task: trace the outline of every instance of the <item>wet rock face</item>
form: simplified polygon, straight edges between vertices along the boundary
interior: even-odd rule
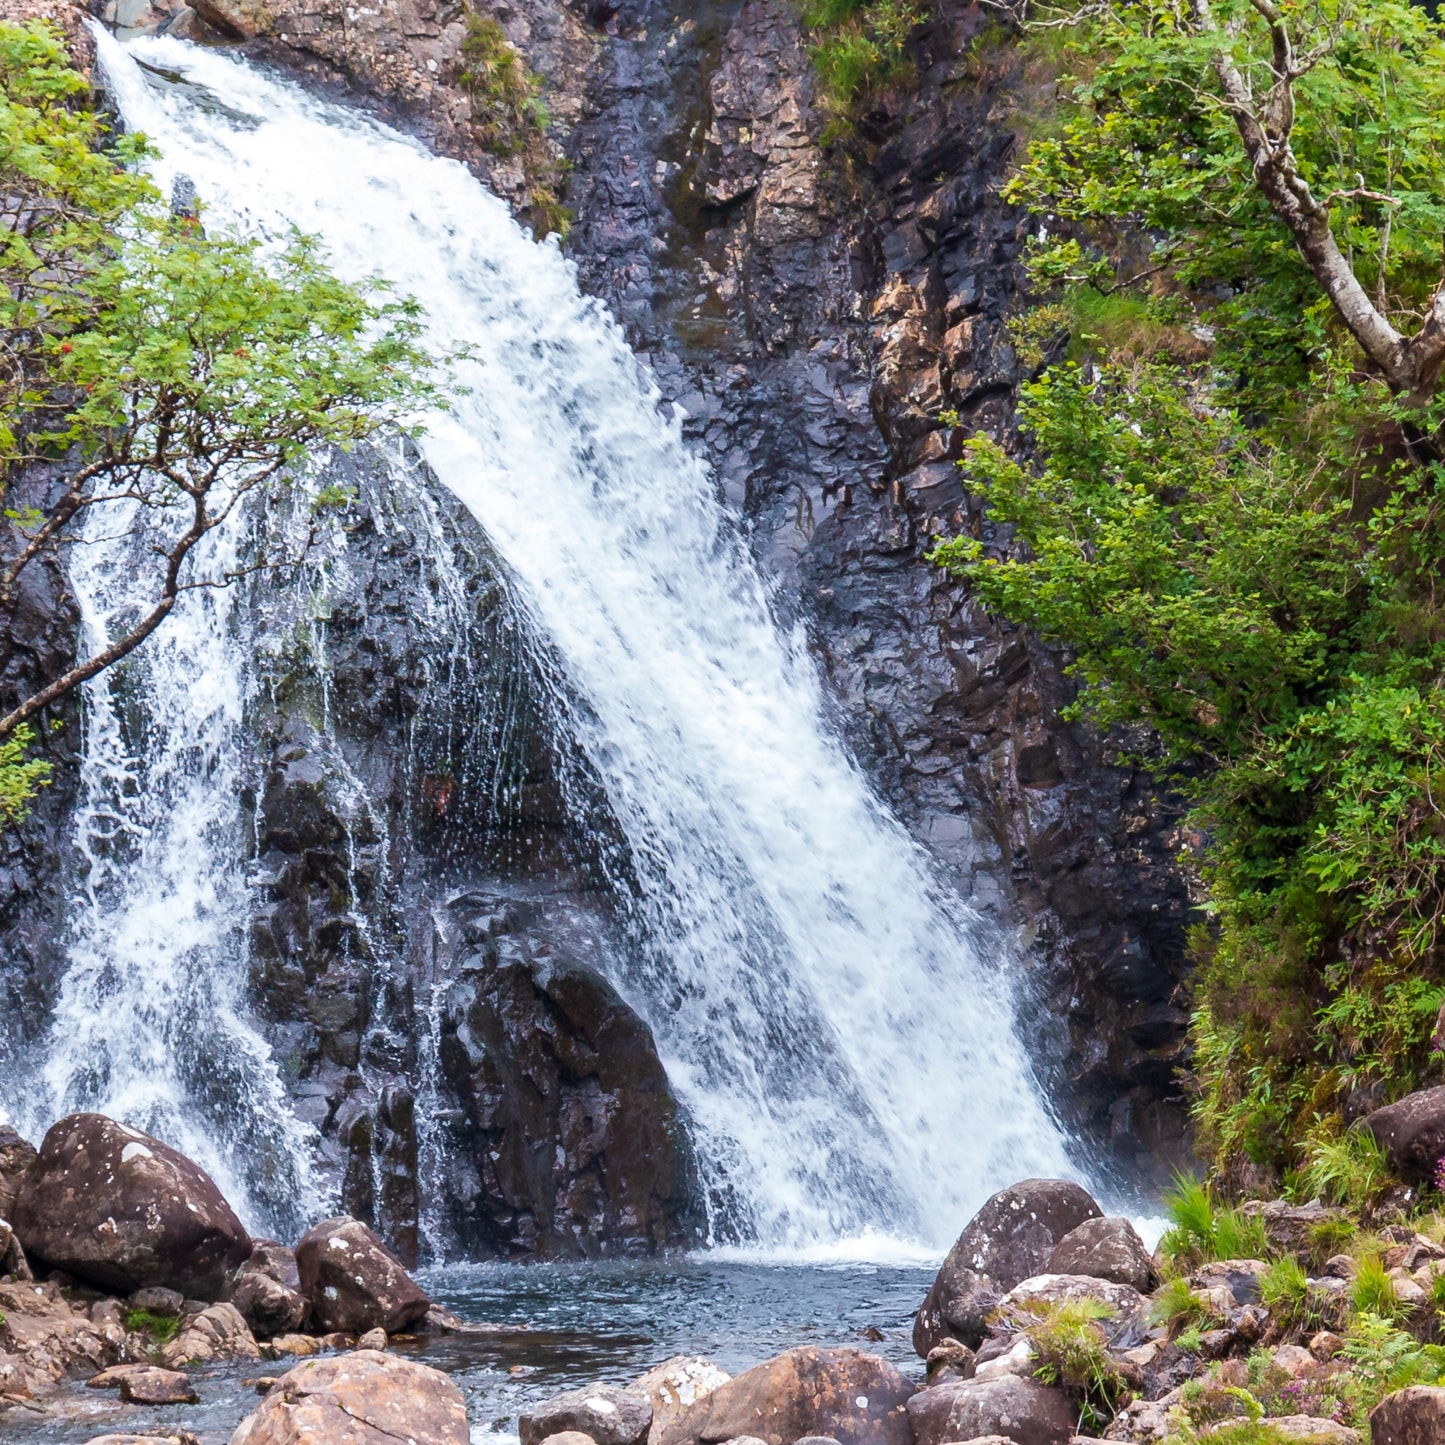
[[[19,1057],[22,1047],[42,1031],[64,957],[60,945],[64,904],[64,869],[70,847],[70,815],[77,796],[79,712],[74,698],[61,700],[35,720],[32,754],[52,763],[52,782],[37,795],[25,826],[0,830],[0,1057]],[[61,567],[53,557],[41,557],[23,570],[11,606],[0,605],[0,709],[7,710],[59,677],[75,662],[79,613]],[[30,507],[45,509],[56,494],[60,475],[55,467],[37,466],[8,483],[5,507],[21,512]],[[76,23],[72,6],[54,5],[55,17],[89,40]],[[12,555],[18,539],[13,522],[3,519],[6,555]]]
[[[442,1003],[441,1064],[443,1077],[463,1106],[446,1155],[472,1167],[453,1172],[451,1231],[466,1249],[511,1255],[561,1256],[642,1253],[687,1242],[692,1226],[692,1178],[685,1129],[648,1029],[597,971],[544,944],[533,943],[519,924],[523,910],[503,899],[474,895],[452,905],[458,936],[471,942],[447,972],[453,980]],[[555,1140],[555,1148],[538,1150],[537,1140]]]
[[[475,523],[422,472],[405,485],[388,485],[394,460],[359,455],[353,477],[359,496],[323,553],[324,635],[297,642],[297,617],[273,617],[272,634],[289,640],[274,655],[257,722],[258,901],[252,932],[254,994],[293,1086],[298,1112],[321,1131],[323,1157],[349,1213],[373,1225],[407,1265],[423,1245],[471,1257],[540,1254],[559,1258],[642,1252],[687,1241],[695,1231],[694,1186],[683,1126],[647,1029],[584,959],[606,955],[605,903],[590,890],[587,837],[569,818],[543,712],[537,660],[507,600],[505,581]],[[586,799],[585,780],[571,778],[569,796]]]

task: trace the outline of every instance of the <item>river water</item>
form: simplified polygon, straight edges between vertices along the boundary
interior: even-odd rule
[[[603,1381],[623,1385],[673,1354],[700,1354],[735,1374],[793,1345],[853,1345],[881,1355],[918,1377],[923,1367],[909,1346],[913,1314],[931,1282],[936,1263],[765,1263],[719,1252],[672,1260],[557,1266],[487,1264],[444,1268],[423,1275],[430,1294],[466,1319],[494,1326],[494,1330],[398,1347],[400,1352],[447,1371],[465,1393],[474,1444],[505,1445],[516,1440],[516,1416],[530,1404],[566,1389]],[[210,1445],[224,1445],[240,1419],[257,1404],[256,1390],[245,1382],[286,1368],[279,1364],[220,1367],[194,1375],[200,1405],[148,1408],[121,1404],[113,1394],[74,1386],[53,1402],[46,1418],[17,1410],[0,1414],[0,1439],[7,1445],[79,1445],[102,1432],[184,1426]]]

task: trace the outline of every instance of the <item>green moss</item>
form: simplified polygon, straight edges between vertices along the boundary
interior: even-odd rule
[[[177,1317],[160,1315],[144,1309],[130,1309],[126,1315],[126,1329],[131,1332],[145,1335],[156,1345],[163,1345],[176,1338],[180,1329],[180,1321]]]

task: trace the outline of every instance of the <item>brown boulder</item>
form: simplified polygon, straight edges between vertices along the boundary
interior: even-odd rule
[[[555,1396],[542,1402],[521,1415],[519,1422],[520,1445],[536,1445],[552,1436],[574,1432],[590,1437],[598,1445],[642,1445],[647,1440],[653,1417],[651,1402],[646,1395],[608,1385],[596,1385]]]
[[[466,1411],[461,1392],[443,1372],[379,1352],[360,1351],[334,1358],[306,1361],[288,1371],[231,1437],[230,1445],[392,1445],[403,1440],[412,1445],[470,1445]]]
[[[1031,1380],[1005,1375],[993,1379],[956,1382],[921,1391],[909,1401],[907,1411],[915,1445],[939,1445],[1001,1434],[1017,1445],[1066,1445],[1075,1432],[1075,1412],[1065,1394]]]
[[[385,1245],[366,1225],[345,1215],[321,1221],[301,1238],[295,1251],[300,1287],[309,1304],[310,1327],[318,1333],[341,1331],[362,1333],[377,1326],[396,1334],[426,1316],[430,1300]]]
[[[259,1347],[238,1310],[231,1303],[220,1303],[183,1317],[178,1335],[161,1348],[161,1362],[169,1367],[185,1363],[200,1364],[227,1359],[260,1359]]]
[[[0,1122],[0,1219],[8,1220],[11,1216],[20,1181],[33,1163],[37,1155],[36,1149],[10,1126]]]
[[[1445,1440],[1445,1387],[1412,1386],[1387,1396],[1370,1415],[1371,1445],[1438,1445]]]
[[[230,1297],[258,1340],[296,1331],[305,1321],[308,1305],[300,1286],[300,1279],[294,1251],[273,1241],[255,1241],[251,1256],[238,1268]]]
[[[785,1352],[719,1386],[672,1422],[664,1431],[656,1445],[711,1445],[737,1437],[755,1436],[773,1445],[787,1445],[809,1435],[833,1436],[843,1445],[912,1445],[905,1407],[916,1387],[886,1361],[853,1348],[800,1347]]]
[[[677,1356],[667,1360],[633,1381],[629,1388],[634,1392],[646,1396],[651,1402],[653,1414],[649,1439],[656,1442],[671,1422],[719,1386],[728,1382],[731,1376],[710,1361],[695,1356]]]
[[[922,1359],[946,1338],[955,1338],[976,1349],[986,1334],[988,1316],[1001,1294],[1044,1270],[1058,1242],[1085,1221],[1102,1217],[1102,1210],[1083,1187],[1069,1181],[1029,1179],[993,1195],[970,1221],[947,1256],[915,1319],[913,1346]]]
[[[1160,1281],[1152,1256],[1130,1221],[1121,1217],[1104,1217],[1086,1220],[1064,1236],[1054,1248],[1042,1274],[1091,1276],[1128,1286],[1142,1294],[1152,1291]]]
[[[153,1367],[142,1367],[126,1372],[118,1382],[121,1398],[128,1403],[144,1405],[160,1405],[197,1403],[198,1397],[188,1376],[182,1372]]]
[[[1385,1152],[1394,1171],[1408,1182],[1426,1182],[1432,1179],[1437,1164],[1445,1151],[1445,1086],[1439,1086],[1411,1094],[1364,1116],[1355,1126],[1370,1133]]]
[[[192,1161],[156,1139],[99,1114],[75,1114],[58,1121],[46,1134],[36,1160],[25,1176],[17,1198],[12,1223],[28,1256],[89,1283],[126,1295],[150,1285],[165,1285],[193,1298],[221,1298],[235,1267],[250,1253],[250,1238],[210,1177]]]

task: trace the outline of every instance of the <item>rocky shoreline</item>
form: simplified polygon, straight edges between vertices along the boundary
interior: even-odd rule
[[[624,1387],[603,1382],[530,1403],[518,1422],[522,1445],[1078,1445],[1093,1441],[1234,1445],[1425,1445],[1445,1439],[1445,1350],[1445,1218],[1422,1219],[1408,1189],[1366,1226],[1339,1207],[1278,1201],[1216,1207],[1202,1190],[1175,1208],[1175,1226],[1152,1254],[1128,1219],[1108,1216],[1084,1187],[1064,1180],[1027,1180],[993,1196],[960,1234],[915,1316],[912,1344],[924,1368],[920,1380],[855,1345],[797,1345],[733,1377],[704,1358],[671,1357]],[[62,1118],[37,1148],[0,1129],[0,1439],[9,1411],[44,1416],[63,1385],[78,1379],[136,1405],[175,1407],[177,1428],[97,1436],[89,1445],[198,1440],[185,1424],[185,1406],[196,1403],[194,1372],[229,1361],[254,1370],[260,1404],[235,1426],[229,1445],[463,1445],[470,1439],[464,1395],[446,1373],[393,1352],[425,1336],[490,1331],[439,1308],[369,1227],[345,1215],[316,1222],[293,1246],[251,1238],[205,1171],[160,1141],[98,1114]],[[1398,1104],[1377,1130],[1386,1148],[1407,1154],[1420,1132],[1400,1129]],[[1406,1111],[1418,1124],[1438,1101],[1422,1096]]]

